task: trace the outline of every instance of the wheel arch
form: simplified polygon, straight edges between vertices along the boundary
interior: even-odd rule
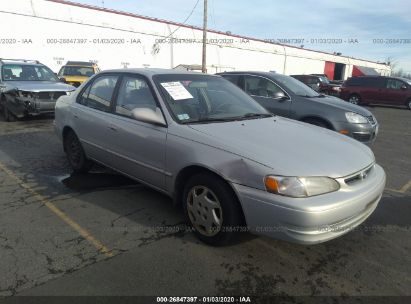
[[[299,121],[306,122],[307,124],[309,120],[316,120],[321,122],[327,125],[327,127],[331,130],[335,130],[334,126],[333,125],[329,120],[325,118],[320,116],[314,115],[310,114],[312,115],[307,115],[300,118],[299,117]]]
[[[75,135],[75,131],[69,126],[64,126],[62,131],[62,135],[63,143],[64,143],[64,141],[65,138],[69,132],[73,132]],[[63,145],[64,152],[66,152],[66,149],[64,144]]]
[[[228,186],[232,192],[236,199],[236,203],[238,203],[240,208],[242,217],[242,222],[246,224],[244,212],[238,195],[231,183],[224,177],[211,169],[200,165],[190,165],[180,170],[176,177],[174,182],[173,195],[173,201],[174,205],[178,206],[182,206],[182,198],[184,190],[184,184],[193,176],[200,173],[212,175],[219,179],[228,185]]]

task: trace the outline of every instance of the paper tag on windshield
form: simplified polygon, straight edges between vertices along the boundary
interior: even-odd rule
[[[164,88],[171,96],[174,100],[180,100],[189,99],[193,98],[193,97],[187,89],[179,82],[169,82],[165,83],[161,83],[161,84]]]

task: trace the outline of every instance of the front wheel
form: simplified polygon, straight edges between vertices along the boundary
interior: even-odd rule
[[[356,94],[352,94],[352,96],[351,94],[348,100],[351,104],[358,105],[360,104],[361,100],[360,96]]]
[[[217,246],[227,244],[233,241],[240,231],[245,230],[243,226],[242,213],[238,200],[234,192],[226,182],[218,177],[208,174],[199,174],[192,177],[188,182],[185,187],[183,195],[184,210],[187,218],[193,229],[195,234],[199,239],[208,244]]]
[[[410,111],[411,109],[411,99],[409,99],[406,104],[407,107]]]
[[[88,160],[85,154],[82,146],[77,136],[73,131],[69,131],[64,138],[64,149],[67,155],[68,160],[74,172],[79,173],[86,173],[90,170],[92,166],[92,161]]]
[[[6,122],[12,122],[16,121],[16,116],[9,111],[6,105],[3,105],[3,115]]]

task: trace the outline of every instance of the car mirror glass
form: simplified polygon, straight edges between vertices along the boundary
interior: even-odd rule
[[[142,107],[140,108],[136,108],[132,110],[132,114],[133,116],[136,120],[149,123],[162,126],[166,126],[166,123],[163,116],[161,110],[157,106],[155,111],[151,108],[146,107]]]
[[[273,99],[278,100],[283,100],[287,99],[287,96],[283,93],[285,92],[279,91],[275,93],[274,93],[272,97]]]

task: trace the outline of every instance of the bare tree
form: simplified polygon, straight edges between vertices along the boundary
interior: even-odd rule
[[[390,67],[392,72],[391,73],[392,76],[397,77],[401,77],[411,79],[411,73],[408,71],[404,71],[403,68],[399,67],[399,63],[398,62],[395,58],[390,56],[391,57],[387,57],[385,61]]]

